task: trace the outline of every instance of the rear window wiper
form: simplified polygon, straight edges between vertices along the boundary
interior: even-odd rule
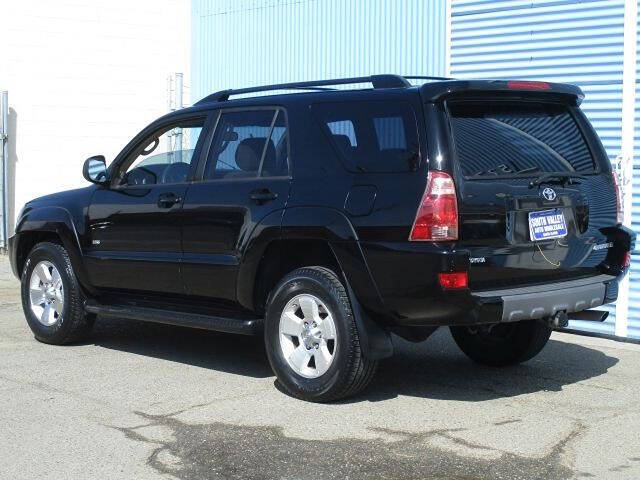
[[[539,176],[534,180],[529,183],[530,188],[540,185],[540,184],[549,182],[553,180],[559,181],[564,184],[564,183],[573,179],[582,179],[586,177],[581,174],[573,172],[547,172]]]

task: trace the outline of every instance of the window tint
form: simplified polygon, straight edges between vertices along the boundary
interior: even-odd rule
[[[449,104],[452,129],[458,161],[464,174],[468,176],[483,175],[515,174],[524,170],[546,172],[561,172],[574,171],[585,173],[594,172],[594,164],[586,142],[567,108],[561,105],[549,104],[515,103],[460,102]]]
[[[196,145],[201,134],[205,119],[199,119],[179,123],[152,136],[140,145],[134,159],[125,170],[120,184],[131,185],[146,185],[176,183],[186,182],[187,180]]]
[[[204,175],[205,179],[233,178],[242,177],[256,177],[262,171],[263,176],[285,175],[288,171],[288,144],[286,123],[284,113],[279,110],[256,110],[249,111],[223,112],[219,120],[209,153]]]
[[[314,105],[313,109],[334,146],[346,163],[347,168],[354,171],[381,172],[390,172],[416,170],[419,165],[419,145],[416,119],[412,107],[406,102],[370,101],[366,102],[325,103]]]

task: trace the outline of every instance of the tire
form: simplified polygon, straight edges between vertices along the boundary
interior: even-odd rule
[[[84,311],[84,298],[74,273],[68,254],[62,246],[49,242],[43,242],[36,245],[29,254],[25,263],[21,277],[21,292],[23,309],[28,324],[36,339],[44,343],[60,345],[79,340],[90,331],[95,319],[94,315],[87,315]],[[41,277],[49,276],[48,283],[53,286],[39,297],[43,284]],[[42,298],[44,306],[36,308],[38,315],[34,312],[31,293],[33,289],[33,303],[38,303]],[[44,315],[47,302],[50,302],[49,315]],[[48,274],[41,269],[47,269]],[[34,274],[36,267],[39,271]],[[34,286],[39,285],[32,289],[32,281]]]
[[[549,339],[552,330],[541,322],[532,320],[519,322],[494,325],[490,330],[480,327],[449,327],[456,343],[465,354],[477,363],[492,366],[507,366],[517,364],[529,360],[537,355],[544,347]]]
[[[266,349],[270,364],[281,386],[293,397],[312,402],[329,402],[355,395],[365,389],[375,374],[378,363],[365,357],[361,348],[357,329],[348,295],[342,283],[333,271],[318,266],[300,268],[288,274],[273,290],[268,301],[264,332]],[[299,318],[287,321],[280,319],[293,314]],[[309,330],[298,333],[308,319]],[[314,311],[317,315],[305,315],[303,307],[307,313]],[[313,318],[322,320],[314,323]],[[293,328],[293,334],[287,334]]]

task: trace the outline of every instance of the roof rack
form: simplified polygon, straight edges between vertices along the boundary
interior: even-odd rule
[[[442,80],[440,81],[449,80],[454,80],[453,78],[449,77],[429,76],[404,76],[405,79],[422,80]]]
[[[371,83],[374,89],[395,88],[402,88],[412,86],[405,78],[443,79],[438,77],[403,77],[399,75],[384,74],[378,75],[327,80],[311,81],[277,84],[262,86],[237,89],[230,89],[217,92],[207,96],[194,104],[199,105],[205,103],[225,101],[229,99],[230,96],[251,93],[278,90],[328,90],[320,87],[361,83]]]

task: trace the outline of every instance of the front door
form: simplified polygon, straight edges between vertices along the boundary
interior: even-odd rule
[[[219,115],[207,158],[200,165],[197,181],[189,185],[183,209],[183,277],[188,294],[233,303],[237,301],[237,275],[248,243],[254,237],[256,228],[267,228],[279,232],[281,212],[285,205],[289,193],[290,181],[288,164],[289,158],[289,145],[285,111],[277,108],[259,108],[261,109],[223,110]]]
[[[154,129],[137,144],[133,146],[130,153],[111,169],[112,181],[110,188],[99,188],[94,195],[88,211],[88,229],[90,237],[90,247],[86,254],[86,263],[91,282],[97,288],[113,290],[183,293],[183,286],[180,274],[181,246],[181,214],[188,183],[192,177],[203,140],[201,135],[207,117],[187,117],[177,118]]]

